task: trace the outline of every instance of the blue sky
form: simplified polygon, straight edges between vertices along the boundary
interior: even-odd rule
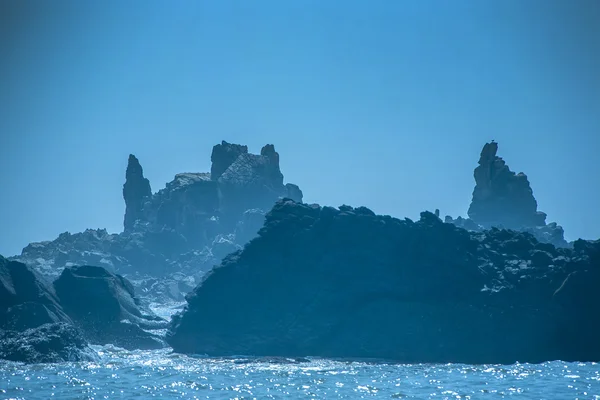
[[[211,147],[222,140],[246,144],[256,153],[266,142],[275,144],[286,181],[301,185],[308,203],[365,205],[379,213],[416,218],[421,210],[440,208],[442,215],[466,215],[474,185],[473,174],[482,145],[493,138],[500,143],[500,154],[514,171],[527,173],[541,210],[564,227],[568,238],[600,238],[600,165],[600,2],[595,0],[563,1],[550,0],[396,1],[168,1],[38,2],[7,0],[0,7],[0,179],[0,254],[15,255],[29,242],[54,239],[60,232],[99,228],[120,232],[125,208],[121,193],[128,153],[136,153],[155,192],[180,171],[209,171]]]

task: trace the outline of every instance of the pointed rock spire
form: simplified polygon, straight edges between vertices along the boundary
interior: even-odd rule
[[[474,171],[474,176],[476,184],[468,214],[473,221],[487,228],[494,226],[515,229],[530,227],[545,226],[546,213],[537,211],[537,203],[527,177],[524,173],[517,174],[508,167],[502,158],[497,156],[498,144],[493,141],[484,145],[480,156],[479,165]]]
[[[126,172],[126,181],[123,187],[123,195],[126,205],[126,210],[124,218],[124,227],[125,231],[132,229],[136,221],[140,219],[144,219],[143,212],[143,206],[146,198],[149,198],[152,194],[150,184],[148,179],[144,178],[143,173],[143,169],[138,160],[133,154],[129,154],[128,164]]]

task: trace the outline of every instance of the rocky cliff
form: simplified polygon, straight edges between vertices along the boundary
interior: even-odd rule
[[[277,203],[268,215],[259,235],[242,250],[232,254],[203,278],[202,283],[189,295],[187,308],[173,320],[167,340],[176,352],[225,356],[240,354],[263,356],[307,356],[393,359],[404,362],[444,362],[489,363],[535,362],[556,360],[600,361],[600,345],[594,334],[599,328],[600,302],[590,294],[600,281],[600,242],[577,241],[574,249],[558,249],[549,244],[539,243],[531,234],[496,229],[480,232],[468,231],[442,221],[432,213],[424,212],[418,222],[377,215],[363,207],[322,207],[285,200]]]
[[[135,224],[138,230],[172,230],[186,238],[188,248],[200,248],[212,242],[216,236],[232,233],[246,210],[257,209],[267,212],[279,198],[290,197],[301,203],[303,194],[295,184],[283,185],[284,178],[279,165],[279,155],[272,144],[265,145],[259,154],[249,154],[247,146],[223,142],[214,146],[211,155],[212,166],[210,173],[185,173],[177,174],[172,182],[153,196],[134,197],[144,199],[133,203],[143,205],[134,213],[126,212],[126,219],[132,220],[132,228]],[[127,184],[131,180],[131,187],[142,186],[140,173],[130,175],[128,166]],[[133,171],[140,172],[141,168],[134,157],[135,161]],[[134,201],[124,196],[127,205]]]

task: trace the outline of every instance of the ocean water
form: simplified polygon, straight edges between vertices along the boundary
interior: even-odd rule
[[[27,365],[10,362],[0,362],[0,399],[129,399],[133,398],[190,399],[364,399],[368,398],[399,399],[600,399],[600,363],[567,363],[558,361],[539,364],[491,365],[433,364],[399,364],[313,359],[297,363],[293,361],[240,358],[231,359],[197,358],[176,354],[167,349],[155,351],[128,351],[110,346],[93,347],[99,354],[99,362]]]

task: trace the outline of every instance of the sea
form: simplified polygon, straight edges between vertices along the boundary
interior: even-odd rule
[[[168,349],[149,351],[128,351],[110,346],[94,347],[100,358],[95,362],[26,365],[12,362],[0,362],[0,398],[5,399],[230,399],[365,399],[370,398],[395,399],[600,399],[600,365],[596,363],[568,363],[556,361],[539,364],[490,365],[440,364],[399,364],[320,359],[310,359],[301,361],[237,358],[213,358],[191,357],[174,353]]]
[[[110,345],[92,347],[99,357],[95,362],[44,364],[28,364],[0,361],[0,399],[30,400],[45,399],[85,400],[114,399],[368,399],[513,399],[589,399],[600,400],[600,363],[571,363],[555,361],[538,364],[491,365],[443,364],[400,364],[378,361],[337,360],[316,358],[301,359],[236,357],[222,358],[194,357],[175,353],[170,349],[143,351],[130,351]],[[150,307],[155,313],[169,319],[183,304],[162,305],[151,303]]]

